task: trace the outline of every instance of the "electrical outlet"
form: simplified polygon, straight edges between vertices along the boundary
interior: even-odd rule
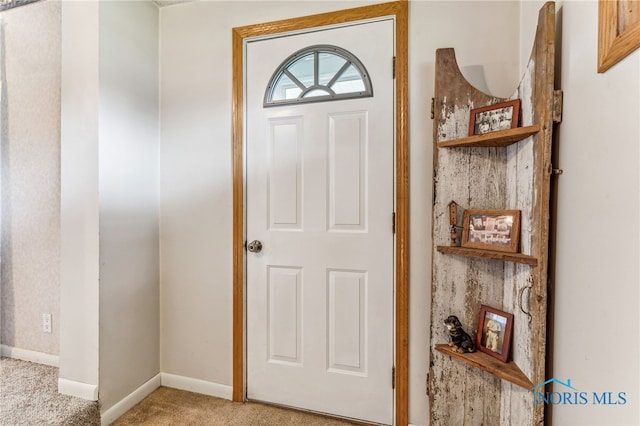
[[[43,327],[43,332],[47,333],[51,333],[52,331],[52,315],[48,313],[46,313],[42,315]]]

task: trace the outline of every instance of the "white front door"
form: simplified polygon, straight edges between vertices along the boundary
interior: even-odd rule
[[[261,241],[263,251],[247,253],[247,398],[330,414],[391,425],[393,416],[394,242],[392,219],[394,208],[394,88],[392,65],[394,50],[394,20],[385,20],[249,42],[246,51],[246,187],[247,241]],[[263,107],[264,94],[272,74],[285,59],[298,50],[315,45],[335,45],[355,55],[367,69],[373,87],[373,97],[269,107]]]

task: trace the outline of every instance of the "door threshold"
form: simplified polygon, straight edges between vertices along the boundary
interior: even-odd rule
[[[345,422],[353,425],[362,426],[383,425],[383,424],[345,417],[299,408],[276,403],[266,402],[258,400],[246,399],[245,403],[246,402],[280,408],[291,411],[312,415],[317,417]]]

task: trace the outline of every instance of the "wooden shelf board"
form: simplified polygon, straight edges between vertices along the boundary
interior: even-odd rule
[[[528,390],[534,387],[533,383],[530,380],[513,361],[505,363],[491,356],[479,351],[472,353],[467,353],[461,354],[453,351],[448,344],[436,344],[434,349],[455,359],[490,373],[497,377],[501,378]]]
[[[521,127],[500,131],[493,132],[480,135],[476,135],[453,140],[438,142],[438,147],[444,148],[447,147],[504,147],[520,141],[540,131],[540,125],[536,124],[531,126]]]
[[[452,254],[470,257],[490,259],[526,264],[534,267],[538,265],[538,259],[532,256],[519,253],[515,253],[503,252],[473,248],[450,246],[437,246],[437,251],[446,254]]]

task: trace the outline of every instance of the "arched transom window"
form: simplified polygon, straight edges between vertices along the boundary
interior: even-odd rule
[[[347,99],[373,96],[373,90],[369,76],[363,64],[352,54],[346,50],[336,46],[328,45],[316,45],[302,49],[288,57],[276,70],[270,80],[264,98],[264,106],[274,106],[286,104]]]

